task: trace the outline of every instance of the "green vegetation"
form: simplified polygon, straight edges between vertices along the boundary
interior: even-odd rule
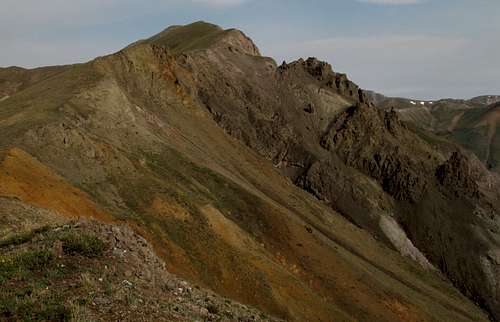
[[[61,107],[65,105],[72,96],[80,90],[97,82],[101,77],[91,65],[83,64],[78,65],[64,66],[47,76],[43,81],[30,83],[26,80],[25,88],[21,91],[7,100],[0,102],[0,119],[6,121],[4,126],[0,130],[0,148],[8,147],[12,142],[11,138],[17,137],[31,129],[36,128],[42,124],[59,120],[63,114],[60,111]],[[49,69],[52,67],[48,67],[44,69]]]
[[[104,243],[98,238],[94,235],[83,233],[74,233],[72,232],[65,235],[60,238],[63,243],[63,249],[66,254],[71,255],[76,255],[78,254],[89,258],[98,257],[102,255],[105,248]]]
[[[12,278],[16,276],[23,276],[32,271],[38,269],[51,261],[53,257],[51,252],[46,250],[30,250],[22,253],[18,255],[9,257],[4,255],[0,260],[0,282],[3,282],[8,279]]]
[[[172,27],[153,37],[148,40],[151,43],[165,46],[172,50],[173,53],[178,53],[205,48],[214,43],[218,39],[222,37],[227,32],[212,24],[201,22],[197,22],[182,28]]]
[[[61,299],[59,298],[50,297],[45,299],[40,302],[35,302],[28,296],[14,296],[0,298],[0,319],[4,321],[69,321],[72,316],[71,310],[61,303]]]
[[[23,232],[7,236],[7,237],[1,240],[0,241],[0,247],[13,246],[20,245],[25,243],[29,241],[36,235],[43,232],[47,231],[50,227],[51,226],[42,226],[44,227],[37,228],[33,230]]]
[[[22,254],[16,258],[16,262],[21,266],[26,269],[30,270],[34,270],[48,263],[52,260],[53,256],[51,252],[47,250],[31,250],[33,251],[28,251]]]
[[[471,127],[475,124],[480,121],[487,111],[487,108],[482,107],[480,108],[476,108],[470,109],[466,111],[465,112],[458,125],[459,128],[466,128]]]
[[[74,263],[74,258],[59,259],[54,256],[51,248],[55,241],[59,240],[63,241],[63,250],[70,255],[83,255],[76,261],[87,260],[101,255],[105,247],[103,242],[93,235],[74,231],[68,231],[69,227],[62,227],[57,230],[50,230],[48,226],[35,229],[11,236],[3,240],[0,248],[3,252],[0,256],[0,321],[68,321],[75,317],[71,303],[64,296],[64,291],[61,287],[66,288],[65,284],[60,282],[75,279],[85,267]]]
[[[449,138],[454,141],[476,154],[479,159],[483,161],[486,161],[489,143],[488,132],[488,127],[477,127],[479,128],[461,129],[457,130],[452,133]]]
[[[48,296],[43,296],[37,301],[33,296],[34,293],[44,289],[47,287],[45,279],[39,279],[38,274],[50,266],[54,258],[52,254],[49,250],[41,249],[25,250],[17,255],[2,256],[0,260],[0,320],[13,321],[68,321],[71,316],[71,312],[61,303],[61,299]]]
[[[267,228],[265,221],[261,219],[259,215],[265,212],[263,203],[261,199],[236,184],[229,179],[205,167],[194,164],[175,151],[169,149],[160,154],[142,154],[147,155],[152,170],[170,184],[167,191],[165,186],[156,187],[157,191],[160,190],[188,210],[192,215],[196,215],[200,206],[211,203],[216,208],[224,212],[227,217],[241,224],[242,228],[253,234]],[[135,197],[140,196],[144,198],[146,189],[141,192],[134,193]],[[151,183],[147,189],[155,189]]]

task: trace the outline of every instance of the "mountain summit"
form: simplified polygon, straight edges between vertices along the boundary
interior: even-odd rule
[[[171,26],[158,34],[144,41],[146,43],[167,47],[173,53],[179,53],[218,47],[216,46],[231,48],[250,55],[260,56],[260,52],[251,39],[247,37],[244,33],[236,29],[225,30],[216,25],[200,21],[184,26]]]
[[[164,263],[166,270],[200,286],[265,312],[248,320],[265,320],[268,315],[292,321],[488,321],[486,312],[499,319],[500,240],[499,203],[499,180],[485,169],[481,163],[460,148],[443,149],[429,142],[426,136],[401,122],[396,112],[377,109],[358,86],[326,63],[311,57],[278,66],[273,59],[261,56],[253,42],[241,32],[201,22],[170,28],[149,39],[137,42],[120,51],[84,64],[17,71],[0,70],[0,152],[0,198],[19,209],[1,231],[13,232],[26,212],[52,226],[86,217],[111,225],[124,224],[142,237]],[[68,295],[61,305],[81,304],[94,317],[105,318],[106,294],[122,294],[141,280],[156,285],[157,279],[140,273],[140,269],[123,272],[127,282],[108,287],[90,302],[78,300],[92,286],[88,274],[107,276],[99,266],[81,279],[85,288]],[[47,247],[36,238],[41,228],[26,222],[26,235],[3,238],[28,247]],[[68,239],[55,233],[51,251],[58,256],[71,256]],[[234,320],[235,303],[227,308],[207,304],[207,314]],[[19,292],[22,301],[41,301],[48,291]],[[0,282],[15,286],[20,275],[0,275]],[[2,256],[17,264],[16,255],[1,247]],[[123,261],[123,253],[110,249],[108,255]],[[244,308],[236,312],[243,315],[256,310]],[[10,299],[13,294],[2,292],[2,299]],[[23,307],[8,314],[20,316]]]

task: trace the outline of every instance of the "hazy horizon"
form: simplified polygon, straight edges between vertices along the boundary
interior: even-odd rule
[[[390,96],[408,97],[416,99],[461,98],[500,94],[500,79],[497,75],[500,61],[500,44],[497,40],[500,33],[500,24],[497,18],[500,13],[499,1],[438,0],[319,0],[312,2],[293,0],[266,1],[262,0],[149,0],[140,2],[131,0],[79,1],[49,0],[42,3],[34,0],[3,0],[4,4],[9,10],[0,12],[0,36],[3,46],[0,56],[0,67],[17,66],[28,68],[84,62],[99,56],[116,52],[134,41],[151,36],[170,25],[183,24],[201,20],[220,25],[225,28],[238,28],[252,38],[264,55],[272,57],[279,63],[312,56],[328,61],[336,71],[347,73],[349,78],[364,88]]]

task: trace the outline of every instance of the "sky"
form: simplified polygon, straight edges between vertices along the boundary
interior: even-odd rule
[[[0,67],[12,66],[33,67],[84,62],[103,55],[115,52],[136,40],[146,38],[171,25],[185,24],[201,20],[217,24],[225,28],[238,28],[252,38],[264,55],[272,57],[279,63],[300,58],[315,57],[330,62],[335,71],[347,73],[349,78],[362,87],[390,96],[410,97],[415,99],[468,98],[480,95],[500,94],[500,0],[42,0],[0,0]]]

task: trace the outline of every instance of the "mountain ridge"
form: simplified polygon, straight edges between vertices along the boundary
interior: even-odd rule
[[[279,66],[270,58],[262,57],[242,38],[234,43],[221,42],[216,46],[193,46],[190,38],[186,47],[139,42],[119,52],[82,65],[72,66],[48,79],[22,89],[0,104],[0,146],[4,149],[19,148],[83,191],[116,220],[127,223],[150,241],[171,272],[279,317],[300,321],[314,319],[328,321],[333,316],[341,320],[357,320],[370,317],[382,321],[405,320],[486,320],[486,316],[434,270],[423,270],[414,262],[396,253],[394,249],[423,263],[428,258],[476,302],[494,311],[494,298],[488,301],[491,278],[483,282],[484,265],[476,257],[466,258],[474,248],[451,229],[442,230],[450,235],[438,236],[437,223],[460,228],[469,237],[470,229],[462,221],[472,220],[470,209],[482,194],[482,169],[471,166],[465,156],[442,154],[425,144],[401,124],[393,114],[378,111],[365,99],[364,92],[342,74],[335,73],[330,66],[315,59],[302,60]],[[427,227],[411,222],[419,217],[403,217],[406,210],[421,214],[414,205],[425,193],[420,182],[431,185],[440,199],[423,206],[431,208],[453,204],[448,195],[470,191],[468,200],[452,209],[464,208],[460,222],[449,221],[451,214],[429,213]],[[413,160],[395,147],[402,142],[413,143],[433,161]],[[496,256],[487,242],[480,254],[492,268]],[[445,238],[455,238],[467,253],[454,262],[453,244]],[[421,234],[427,229],[444,242],[427,244]],[[472,183],[459,177],[473,170],[479,173]],[[379,152],[369,133],[384,146]],[[28,199],[12,187],[17,197],[28,204]],[[478,229],[488,227],[480,217]],[[369,154],[374,151],[381,157],[372,160]],[[357,224],[357,228],[342,217],[339,212]],[[418,180],[420,168],[428,173]],[[434,170],[441,170],[436,179],[430,173]],[[455,270],[456,265],[465,265],[464,271]],[[474,233],[469,240],[476,242]]]

